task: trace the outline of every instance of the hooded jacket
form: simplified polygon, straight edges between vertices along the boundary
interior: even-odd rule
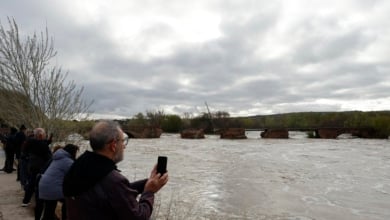
[[[75,161],[68,172],[65,176],[63,186],[63,192],[66,199],[68,219],[72,220],[83,219],[99,220],[100,219],[130,219],[143,220],[149,219],[152,213],[154,200],[154,193],[150,192],[143,192],[144,187],[147,179],[131,183],[118,171],[114,162],[107,157],[91,152],[87,151]],[[137,196],[141,194],[138,202]]]
[[[52,160],[49,166],[41,177],[39,184],[39,198],[46,200],[59,200],[64,198],[62,190],[62,186],[64,177],[67,172],[74,161],[73,160],[68,152],[62,149],[58,149],[53,155]]]

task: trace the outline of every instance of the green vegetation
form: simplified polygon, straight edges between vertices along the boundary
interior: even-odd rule
[[[390,135],[390,111],[383,111],[363,112],[359,111],[339,112],[304,112],[268,115],[262,115],[243,117],[229,117],[228,113],[223,115],[212,113],[212,119],[208,113],[203,113],[198,116],[190,118],[171,114],[164,114],[164,110],[148,111],[145,114],[139,113],[131,118],[123,120],[117,120],[125,130],[137,130],[147,127],[156,127],[161,128],[164,132],[177,133],[186,128],[204,129],[206,133],[210,134],[219,129],[228,128],[235,128],[256,129],[260,130],[276,128],[283,128],[306,131],[315,128],[340,128],[371,129],[375,130],[378,136],[386,138]],[[71,133],[78,133],[86,137],[95,120],[84,120],[80,121],[72,120],[59,120],[55,122],[59,129],[53,130],[55,137],[60,139]],[[2,126],[8,127],[4,120],[0,120]],[[313,132],[308,132],[308,136],[314,136]]]
[[[219,111],[211,114],[211,118],[208,113],[203,113],[196,117],[190,118],[186,117],[182,118],[177,115],[165,115],[162,110],[154,112],[148,112],[145,117],[142,113],[138,113],[134,118],[118,122],[130,128],[136,125],[149,126],[154,126],[162,128],[166,132],[178,132],[183,129],[190,128],[204,129],[206,133],[212,133],[216,130],[230,127],[262,130],[268,128],[268,129],[277,128],[284,128],[303,131],[315,128],[344,128],[367,129],[374,129],[380,136],[387,137],[390,133],[390,111],[381,111],[365,112],[359,111],[337,112],[304,112],[254,116],[242,117],[230,117],[229,113]]]

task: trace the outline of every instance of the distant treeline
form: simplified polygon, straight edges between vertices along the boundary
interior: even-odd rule
[[[270,128],[274,127],[293,128],[310,128],[317,127],[324,128],[328,127],[335,128],[372,128],[382,130],[389,130],[390,126],[390,111],[374,111],[370,112],[354,111],[349,111],[347,112],[307,112],[291,113],[249,117],[247,119],[253,122],[252,128]]]
[[[260,130],[276,128],[284,128],[297,130],[301,129],[326,128],[357,128],[372,129],[383,136],[390,136],[390,111],[377,111],[365,112],[359,111],[337,112],[303,112],[267,115],[262,115],[243,117],[230,117],[229,113],[221,111],[209,114],[205,113],[195,117],[181,117],[178,115],[166,114],[162,111],[139,113],[132,118],[123,120],[117,120],[122,126],[124,130],[139,130],[146,127],[156,127],[161,128],[164,132],[177,133],[184,129],[189,128],[204,129],[205,132],[210,134],[220,129],[229,128],[235,128],[256,129]],[[94,122],[94,119],[89,121],[58,121],[60,129],[57,131],[53,131],[56,137],[60,139],[66,136],[67,134],[76,132],[86,137]],[[2,127],[9,127],[2,122]]]
[[[177,115],[171,115],[157,114],[149,113],[149,117],[137,117],[123,121],[120,121],[122,125],[130,129],[136,126],[154,126],[162,128],[166,132],[179,132],[183,129],[190,128],[204,129],[206,133],[211,133],[216,130],[231,127],[251,129],[281,128],[296,129],[327,128],[371,128],[385,135],[390,135],[390,111],[374,111],[370,112],[354,111],[346,112],[303,112],[267,115],[262,115],[243,117],[230,117],[228,112],[218,112],[210,114],[204,113],[199,116],[191,118],[182,118]]]

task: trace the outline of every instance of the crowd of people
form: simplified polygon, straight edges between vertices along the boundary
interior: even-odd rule
[[[29,206],[34,194],[35,202],[34,212],[36,220],[59,219],[55,214],[57,203],[62,203],[60,219],[150,219],[153,210],[154,196],[168,181],[168,172],[162,174],[158,173],[155,165],[150,174],[149,178],[130,183],[128,179],[122,175],[115,164],[123,160],[128,139],[118,123],[114,121],[105,120],[97,122],[90,132],[89,140],[92,151],[86,151],[77,158],[79,147],[73,144],[51,147],[53,136],[47,137],[44,128],[34,128],[32,133],[28,133],[26,128],[23,124],[19,130],[11,128],[9,134],[0,136],[5,153],[5,163],[2,171],[8,173],[17,172],[17,179],[24,190],[23,207]],[[14,166],[16,160],[16,169]]]

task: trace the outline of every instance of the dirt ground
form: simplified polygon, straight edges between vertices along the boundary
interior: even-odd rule
[[[21,187],[20,182],[16,181],[16,170],[10,174],[0,171],[0,220],[34,220],[34,209],[33,198],[31,204],[27,207],[21,207],[22,202],[24,194],[24,192]],[[3,168],[4,164],[5,157],[3,148],[1,143],[0,145],[0,168]]]
[[[24,191],[22,189],[20,183],[16,179],[16,171],[10,174],[0,171],[0,220],[34,220],[34,203],[30,204],[30,206],[26,207],[21,207],[22,201],[24,195]],[[3,158],[0,158],[0,169],[4,162]]]
[[[34,212],[35,202],[34,195],[29,206],[27,207],[22,207],[22,201],[24,196],[24,192],[19,182],[15,180],[17,175],[15,171],[10,174],[0,171],[0,220],[34,220]],[[0,168],[3,168],[5,158],[4,151],[0,143]],[[56,210],[56,215],[61,217],[61,204],[58,204]],[[16,168],[16,162],[13,167]]]

